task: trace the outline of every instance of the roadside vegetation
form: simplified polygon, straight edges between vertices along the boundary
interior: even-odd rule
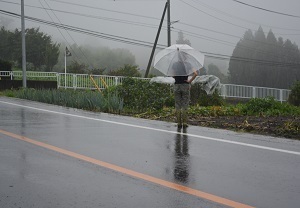
[[[0,93],[5,96],[13,97],[80,109],[97,112],[102,112],[133,116],[134,117],[174,122],[175,118],[173,87],[167,84],[150,83],[147,81],[132,78],[128,78],[124,80],[122,85],[114,86],[107,89],[101,93],[97,91],[85,90],[67,90],[63,89],[55,90],[41,90],[31,89],[9,90]],[[191,105],[189,110],[190,124],[195,125],[219,128],[229,129],[237,131],[243,131],[276,136],[283,136],[289,138],[300,139],[300,122],[299,91],[300,85],[298,81],[292,89],[291,98],[292,102],[281,103],[270,97],[262,99],[254,98],[246,102],[238,102],[238,104],[231,104],[225,100],[216,92],[212,95],[208,95],[202,90],[200,85],[194,85],[191,90]]]

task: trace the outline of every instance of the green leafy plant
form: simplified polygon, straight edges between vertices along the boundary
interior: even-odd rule
[[[243,105],[240,105],[241,111],[242,111],[244,115],[262,115],[260,114],[267,115],[271,115],[275,116],[280,115],[299,115],[300,113],[300,109],[287,103],[281,103],[277,101],[272,97],[267,97],[269,98],[253,98],[248,102]]]
[[[105,97],[97,91],[85,90],[87,91],[79,90],[63,90],[65,89],[57,90],[39,90],[24,88],[26,89],[22,89],[13,91],[6,91],[4,95],[10,96],[41,102],[58,105],[75,108],[93,111],[98,111],[116,113],[121,111],[123,107],[123,100],[118,97],[119,96],[109,94]]]
[[[290,96],[289,94],[288,102],[293,105],[298,106],[300,106],[300,81],[298,81],[292,86]]]
[[[151,83],[147,80],[143,80],[131,78],[126,78],[121,85],[108,89],[111,93],[115,93],[123,99],[124,105],[127,109],[133,112],[138,113],[143,112],[149,110],[156,110],[161,109],[165,106],[174,106],[174,97],[170,85],[165,84]]]

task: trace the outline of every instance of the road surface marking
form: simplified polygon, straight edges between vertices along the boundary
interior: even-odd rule
[[[141,173],[128,169],[115,165],[105,162],[67,150],[51,145],[41,142],[19,135],[9,132],[0,129],[0,133],[13,138],[39,146],[68,156],[100,166],[118,172],[140,179],[172,189],[192,195],[205,199],[224,205],[231,207],[238,208],[252,208],[254,207],[237,202],[207,193],[194,189],[174,183],[157,178]]]
[[[168,133],[175,134],[179,134],[177,131],[172,131],[143,126],[131,124],[112,121],[102,119],[92,118],[89,117],[72,114],[54,111],[23,105],[8,102],[2,101],[0,101],[0,103],[2,103],[17,106],[35,110],[51,113],[56,114],[73,117],[91,120],[109,123],[119,125],[127,126],[137,128],[150,130]],[[296,155],[300,155],[300,152],[293,151],[275,148],[257,145],[240,142],[233,141],[215,138],[186,133],[182,133],[180,134],[184,135],[191,137],[199,138],[207,140],[216,141],[226,143],[235,144],[237,145],[251,147],[259,149],[269,150],[277,152],[286,153]]]

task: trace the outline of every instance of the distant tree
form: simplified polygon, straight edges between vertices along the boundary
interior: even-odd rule
[[[288,40],[284,41],[281,37],[277,40],[273,32],[270,30],[266,37],[261,26],[253,35],[251,30],[246,31],[243,38],[237,44],[233,52],[229,65],[229,75],[230,83],[236,84],[267,87],[282,88],[289,88],[295,81],[300,79],[300,73],[299,69],[300,65],[300,53],[297,45]]]
[[[0,71],[12,71],[12,64],[10,62],[6,61],[4,61],[0,59]],[[10,79],[11,78],[3,75],[5,74],[0,73],[0,80]]]
[[[33,70],[40,70],[44,69],[48,71],[51,71],[54,65],[57,64],[59,53],[59,44],[52,42],[51,36],[39,31],[39,28],[30,28],[25,30],[26,44],[26,60],[28,64],[33,66]],[[13,32],[9,31],[2,27],[0,31],[0,56],[3,60],[12,61],[16,62],[19,67],[22,63],[22,52],[21,31],[17,29]]]
[[[296,81],[298,82],[295,82],[291,89],[291,92],[289,96],[288,101],[289,103],[296,106],[300,106],[300,81]]]
[[[16,45],[17,47],[17,43],[14,43],[13,33],[7,30],[6,30],[4,26],[2,26],[0,30],[0,59],[8,61],[10,61],[14,60],[14,59],[13,55],[14,57],[13,50]]]
[[[209,75],[213,75],[219,78],[222,84],[223,83],[227,83],[227,78],[220,70],[215,64],[209,64],[208,66],[208,70],[207,74]]]
[[[0,59],[0,71],[11,71],[12,65],[10,62],[6,61]]]
[[[59,44],[55,43],[56,44],[49,44],[46,48],[45,54],[44,59],[45,57],[45,63],[46,71],[50,72],[53,71],[53,67],[58,63],[58,58],[60,53],[59,50]]]
[[[251,66],[250,62],[243,61],[244,58],[245,60],[245,56],[249,58],[251,51],[250,51],[253,44],[254,38],[254,36],[251,30],[247,30],[244,35],[242,39],[239,41],[234,49],[232,56],[229,63],[229,74],[231,83],[236,84],[247,84],[247,80],[246,75],[249,70],[250,70]]]
[[[68,66],[67,71],[69,73],[81,74],[85,74],[87,73],[86,68],[87,70],[87,66],[84,64],[82,64],[74,60],[73,60],[71,64]]]
[[[47,71],[50,71],[57,62],[58,57],[59,53],[59,44],[53,43],[52,44],[51,36],[39,31],[39,28],[32,28],[30,29],[26,29],[26,57],[27,61],[33,64],[35,70],[41,70],[41,67],[44,66],[46,67]]]
[[[90,74],[99,75],[103,75],[106,69],[104,69],[106,68],[102,69],[92,68],[94,69],[90,69],[89,72]]]
[[[115,70],[111,71],[107,74],[113,76],[117,76],[134,77],[141,77],[141,74],[140,74],[137,66],[127,65],[125,65],[125,66],[117,70]]]
[[[178,39],[176,40],[176,44],[186,44],[190,46],[191,46],[191,42],[187,39],[184,39],[184,35],[182,31],[181,31],[179,32],[178,33]]]
[[[84,63],[88,68],[89,70],[98,69],[103,70],[103,75],[113,70],[118,69],[122,67],[126,64],[135,65],[135,57],[129,50],[125,49],[111,49],[107,47],[81,46],[74,44],[67,48],[69,48],[73,55],[67,59],[71,61],[75,60],[80,63]],[[54,70],[58,71],[64,68],[64,51],[65,47],[60,47],[60,54],[58,64],[54,68]]]

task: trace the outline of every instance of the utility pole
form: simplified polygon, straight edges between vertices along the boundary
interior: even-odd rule
[[[21,74],[23,74],[22,79],[23,77],[23,88],[25,88],[27,87],[26,76],[26,52],[25,35],[25,25],[24,8],[24,0],[21,0],[21,22],[22,38],[22,69],[23,73]]]
[[[167,0],[168,7],[167,22],[168,37],[168,46],[171,46],[171,27],[170,12],[170,0]]]
[[[165,15],[168,5],[168,3],[166,2],[163,13],[160,23],[158,31],[156,37],[152,50],[150,58],[148,64],[145,74],[145,76],[143,77],[147,78],[149,73],[152,61],[156,47],[160,33],[162,26]]]

